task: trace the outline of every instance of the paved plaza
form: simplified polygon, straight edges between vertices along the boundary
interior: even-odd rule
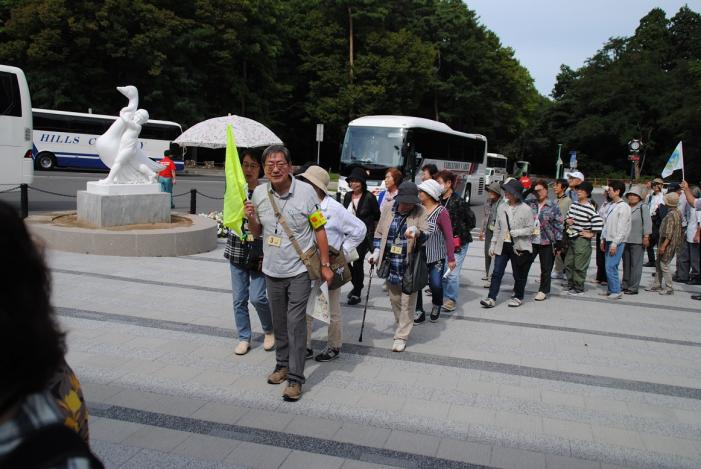
[[[691,287],[681,285],[673,297],[643,292],[616,302],[601,298],[591,282],[585,297],[569,298],[555,280],[551,297],[541,304],[531,300],[537,289],[538,263],[532,267],[522,308],[506,307],[513,280],[507,273],[496,309],[482,309],[478,302],[487,292],[482,286],[483,242],[472,243],[462,273],[461,298],[456,312],[442,316],[439,322],[414,327],[405,353],[391,353],[394,319],[379,280],[373,279],[363,343],[357,342],[363,306],[344,307],[344,344],[340,359],[327,363],[307,362],[307,381],[301,401],[289,404],[281,399],[283,387],[266,384],[266,377],[274,368],[274,353],[263,351],[261,329],[255,313],[251,314],[255,334],[252,352],[240,358],[232,353],[236,344],[228,263],[223,257],[224,241],[213,252],[180,258],[133,258],[85,255],[53,251],[46,253],[53,272],[53,305],[68,335],[68,360],[80,378],[91,414],[90,429],[93,448],[109,467],[140,468],[213,467],[299,468],[454,467],[544,468],[701,468],[701,303],[690,299]],[[319,322],[314,330],[314,350],[320,351],[326,331]],[[643,284],[649,282],[652,269],[645,269]]]

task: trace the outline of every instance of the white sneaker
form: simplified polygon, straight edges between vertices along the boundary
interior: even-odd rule
[[[517,298],[513,298],[509,301],[508,306],[511,307],[518,307],[522,305],[522,300],[521,300]]]
[[[405,350],[406,346],[406,342],[403,340],[399,339],[395,339],[393,343],[392,350],[394,352],[402,352]]]
[[[544,293],[540,291],[539,291],[534,298],[535,301],[542,301],[546,299],[547,297],[548,296]]]

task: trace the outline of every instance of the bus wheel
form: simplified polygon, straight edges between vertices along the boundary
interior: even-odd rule
[[[467,184],[465,190],[465,201],[469,207],[471,200],[471,184]]]
[[[54,169],[56,165],[56,161],[54,155],[50,153],[42,153],[37,156],[37,168],[43,170],[50,170]]]

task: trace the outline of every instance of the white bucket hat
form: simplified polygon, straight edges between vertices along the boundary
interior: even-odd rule
[[[434,199],[434,200],[439,201],[443,191],[443,187],[436,181],[432,179],[429,179],[419,184],[418,189],[424,192]]]

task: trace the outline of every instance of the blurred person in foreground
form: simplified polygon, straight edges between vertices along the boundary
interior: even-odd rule
[[[14,275],[7,276],[0,289],[3,300],[0,304],[0,371],[4,382],[0,390],[0,467],[19,468],[51,467],[62,468],[103,468],[102,464],[91,452],[88,445],[87,411],[78,380],[64,359],[66,350],[64,333],[59,328],[50,303],[51,278],[41,251],[32,240],[24,223],[9,204],[0,201],[0,242],[4,249],[0,255],[1,264],[12,269]]]

